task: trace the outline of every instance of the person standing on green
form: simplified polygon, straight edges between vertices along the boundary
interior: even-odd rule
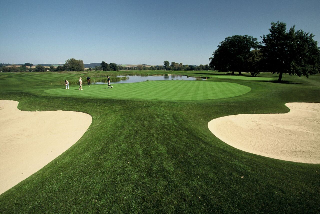
[[[83,90],[82,87],[82,78],[80,76],[79,81],[79,90]]]
[[[69,89],[69,81],[67,80],[65,80],[65,83],[66,89]]]
[[[90,77],[87,77],[87,81],[89,88],[90,86],[91,81]]]
[[[107,75],[108,89],[109,87],[112,88],[110,81],[110,77],[108,76]]]

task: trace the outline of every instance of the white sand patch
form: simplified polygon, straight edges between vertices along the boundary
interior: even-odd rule
[[[287,103],[286,106],[290,108],[290,112],[285,114],[250,114],[234,115],[218,118],[213,120],[208,123],[209,130],[217,137],[226,143],[234,147],[243,151],[277,159],[296,162],[320,164],[320,103]]]
[[[51,111],[35,112],[21,111],[17,109],[18,101],[8,101],[0,100],[0,188],[0,195],[4,192],[39,170],[76,143],[86,131],[89,127],[92,121],[92,117],[87,114],[79,112],[63,111]]]

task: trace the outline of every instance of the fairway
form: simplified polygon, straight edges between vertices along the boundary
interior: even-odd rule
[[[33,115],[49,112],[81,112],[91,116],[92,123],[82,137],[67,150],[34,174],[0,195],[0,213],[189,213],[303,213],[307,211],[311,213],[319,213],[320,165],[301,163],[267,157],[239,150],[218,137],[209,130],[208,123],[212,119],[236,117],[240,115],[248,115],[253,118],[260,117],[249,124],[245,123],[234,126],[217,126],[229,137],[234,137],[236,141],[255,135],[252,140],[257,149],[261,149],[260,142],[271,151],[279,153],[280,149],[270,148],[271,143],[263,141],[271,137],[274,143],[279,145],[279,140],[284,139],[288,146],[284,146],[285,153],[289,146],[296,148],[297,135],[302,136],[304,144],[320,134],[317,127],[311,124],[316,133],[306,132],[304,138],[301,134],[306,128],[306,124],[312,120],[300,118],[302,122],[294,122],[291,108],[286,107],[284,103],[320,103],[320,74],[313,75],[308,78],[286,75],[284,84],[268,81],[248,81],[256,78],[238,79],[224,79],[212,78],[202,81],[168,80],[118,84],[114,83],[112,90],[106,85],[83,85],[83,90],[79,92],[77,82],[80,76],[84,79],[89,75],[93,83],[105,79],[107,74],[112,77],[129,75],[125,71],[115,72],[90,71],[88,72],[0,73],[0,100],[12,100],[20,102],[16,110]],[[3,132],[14,122],[21,125],[23,121],[36,133],[48,124],[54,125],[51,119],[47,116],[33,129],[30,123],[37,118],[24,119],[18,115],[19,119],[7,120],[1,123]],[[67,131],[66,122],[54,117],[58,121],[56,126],[68,132],[67,136],[75,136],[74,131]],[[292,127],[302,127],[287,137],[283,132]],[[31,134],[23,138],[28,141],[25,146],[30,149],[33,142]],[[281,115],[287,117],[284,129],[278,126]],[[45,144],[54,146],[48,141],[59,138],[55,136],[42,141],[40,148]],[[64,79],[70,80],[70,90],[65,90]],[[53,154],[53,149],[46,152],[38,152],[34,150],[39,155]],[[265,73],[260,76],[266,78],[275,78],[272,74]],[[311,116],[313,122],[317,123],[319,117]],[[296,115],[301,117],[304,111],[298,110]],[[2,119],[14,115],[7,112]],[[84,119],[77,124],[84,128]],[[255,127],[252,131],[244,132],[251,127]],[[191,72],[181,74],[194,76]],[[265,116],[276,116],[268,120]],[[19,138],[21,133],[11,136]],[[312,146],[312,152],[319,154]],[[55,133],[51,128],[48,134]],[[158,75],[165,75],[162,70]],[[66,145],[65,139],[60,142]],[[18,125],[14,125],[14,129],[18,129]],[[194,75],[209,75],[196,73]],[[243,143],[251,143],[247,140]]]
[[[98,98],[125,99],[157,100],[170,101],[176,101],[209,100],[234,97],[242,95],[249,92],[252,88],[235,83],[219,82],[193,81],[184,81],[180,80],[178,81],[148,81],[136,83],[118,84],[114,84],[112,89],[107,87],[107,85],[98,85],[84,86],[83,91],[79,91],[77,85],[71,86],[69,90],[65,90],[63,87],[46,90],[45,92],[51,95],[62,96],[85,97]]]

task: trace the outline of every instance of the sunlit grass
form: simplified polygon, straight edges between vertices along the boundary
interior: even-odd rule
[[[163,81],[116,85],[111,90],[105,85],[92,85],[90,88],[84,84],[84,91],[79,91],[76,82],[79,77],[104,78],[104,72],[80,73],[22,73],[12,74],[0,73],[0,99],[19,100],[19,110],[59,110],[84,112],[90,114],[93,120],[89,129],[76,144],[37,173],[0,196],[0,213],[231,213],[319,213],[320,166],[282,161],[242,152],[227,145],[215,137],[208,129],[208,122],[215,118],[230,115],[264,113],[284,113],[290,110],[283,105],[288,102],[320,102],[320,75],[309,77],[285,76],[286,83],[282,84],[265,81],[246,81],[235,79],[221,79],[215,78],[208,81]],[[70,90],[64,90],[63,79],[74,81]],[[263,77],[273,78],[272,74],[264,74]],[[250,88],[250,93],[242,93]]]
[[[226,98],[243,95],[251,90],[250,87],[244,86],[239,84],[222,82],[191,81],[190,81],[185,81],[179,80],[175,81],[148,81],[137,83],[113,84],[113,88],[110,88],[106,85],[98,85],[84,86],[83,91],[79,91],[77,85],[66,91],[64,87],[46,90],[45,92],[51,95],[58,96],[72,96],[76,97],[99,98],[124,99],[153,100],[189,101],[194,100],[206,100]]]

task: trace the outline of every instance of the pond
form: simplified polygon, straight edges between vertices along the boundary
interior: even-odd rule
[[[198,78],[186,76],[174,75],[161,75],[159,76],[117,76],[117,78],[111,78],[111,82],[112,84],[127,83],[134,83],[147,81],[151,81],[170,80],[188,80],[192,81],[197,80],[202,80],[202,78]],[[107,84],[107,81],[102,81],[104,82],[96,82],[93,84]]]

